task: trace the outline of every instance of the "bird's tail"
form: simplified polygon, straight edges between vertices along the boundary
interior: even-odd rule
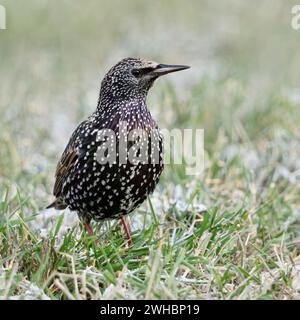
[[[60,198],[57,198],[54,202],[47,206],[46,209],[54,208],[59,210],[63,210],[63,209],[67,208],[68,205]]]

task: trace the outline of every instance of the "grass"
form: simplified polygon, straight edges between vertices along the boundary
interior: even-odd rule
[[[66,1],[59,9],[65,14],[64,29],[55,5],[31,0],[20,15],[17,2],[4,2],[10,23],[6,31],[0,33],[2,56],[0,63],[0,271],[0,296],[4,299],[271,299],[299,299],[300,285],[300,252],[299,239],[300,193],[299,93],[296,74],[299,67],[297,33],[291,30],[281,12],[290,12],[288,4],[276,4],[263,0],[259,7],[230,0],[233,9],[229,12],[227,6],[207,1],[194,1],[192,7],[184,8],[177,0],[172,13],[178,22],[176,27],[169,19],[169,3],[142,5],[137,1],[126,2],[113,1],[107,4],[91,1],[89,6],[72,5]],[[130,216],[133,232],[133,247],[128,247],[120,224],[117,220],[93,225],[99,245],[94,245],[94,239],[86,237],[74,213],[68,211],[58,212],[44,209],[50,202],[54,168],[70,134],[77,124],[93,110],[97,99],[99,80],[107,68],[123,56],[141,55],[165,62],[192,64],[191,71],[161,81],[155,85],[149,98],[152,113],[162,128],[205,128],[205,169],[200,177],[185,176],[185,166],[167,166],[158,188],[145,204]],[[156,33],[150,40],[142,36],[151,31]],[[117,5],[125,14],[121,16],[112,8]],[[35,28],[43,20],[42,28]],[[173,43],[174,34],[179,43]],[[236,24],[242,31],[237,33]],[[146,21],[153,21],[150,27]]]

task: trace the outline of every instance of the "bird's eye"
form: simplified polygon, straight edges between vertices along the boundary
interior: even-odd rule
[[[132,72],[133,75],[137,77],[141,75],[141,73],[142,73],[140,69],[133,69]]]

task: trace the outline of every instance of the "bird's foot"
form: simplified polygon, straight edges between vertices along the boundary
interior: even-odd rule
[[[133,245],[133,243],[130,230],[129,226],[128,226],[124,217],[122,217],[121,220],[121,222],[124,228],[128,241],[128,245],[131,246]]]
[[[93,237],[94,239],[94,243],[96,246],[100,244],[99,243],[97,239],[96,239],[92,229],[90,225],[90,223],[86,222],[85,221],[84,225],[86,232],[87,236],[89,237]]]

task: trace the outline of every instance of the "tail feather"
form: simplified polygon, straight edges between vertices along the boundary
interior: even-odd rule
[[[61,198],[57,198],[54,202],[47,206],[46,209],[54,208],[59,210],[63,210],[63,209],[67,208],[68,205],[66,204],[65,203]]]

